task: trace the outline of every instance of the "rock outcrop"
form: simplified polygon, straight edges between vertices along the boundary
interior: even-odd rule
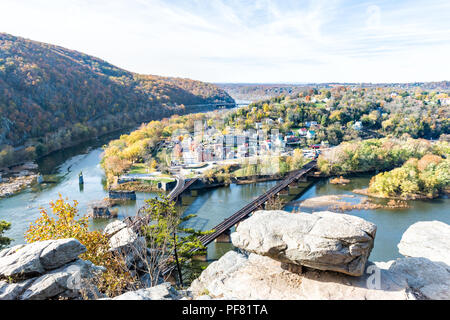
[[[409,257],[407,258],[401,258],[388,263],[389,266],[387,270],[391,273],[396,275],[400,278],[404,278],[410,288],[418,297],[427,299],[440,300],[450,300],[450,268],[441,263],[434,262],[426,258],[418,257]]]
[[[450,225],[437,221],[426,221],[424,222],[418,222],[409,227],[403,235],[398,247],[400,253],[407,257],[394,261],[389,269],[395,272],[400,273],[406,278],[410,287],[425,298],[430,299],[443,299],[450,300]]]
[[[410,227],[403,237],[399,249],[404,254],[416,257],[407,257],[387,262],[373,262],[367,261],[375,234],[376,226],[359,218],[325,212],[310,214],[288,214],[278,211],[260,211],[239,225],[236,233],[231,235],[234,245],[246,251],[243,253],[229,252],[217,261],[209,265],[191,285],[189,289],[195,299],[290,299],[330,299],[334,300],[349,299],[429,299],[446,300],[450,299],[450,268],[448,264],[449,242],[448,225],[438,222],[420,222]],[[363,255],[360,259],[362,273],[358,277],[354,274],[343,274],[339,263],[359,254]]]
[[[131,269],[135,266],[137,262],[145,257],[146,253],[146,243],[145,238],[138,235],[123,222],[121,221],[114,221],[107,225],[104,230],[105,234],[113,235],[110,239],[110,250],[124,257],[128,268]]]
[[[50,240],[32,243],[27,245],[22,245],[3,250],[0,254],[0,277],[25,278],[29,278],[33,276],[44,274],[46,271],[55,269],[77,259],[79,255],[85,252],[86,248],[76,239],[62,239],[60,240]]]
[[[436,221],[428,221],[424,222],[418,222],[409,227],[403,235],[398,247],[401,254],[408,257],[422,257],[427,258],[432,261],[445,263],[446,265],[450,266],[450,226],[442,222]]]
[[[269,300],[292,300],[315,299],[323,300],[358,299],[387,299],[391,300],[414,299],[405,280],[386,270],[380,270],[380,277],[381,281],[379,289],[370,287],[372,273],[366,273],[360,277],[349,276],[341,273],[304,268],[302,275],[285,270],[280,262],[267,257],[257,255],[252,253],[248,256],[232,251],[227,253],[219,260],[209,265],[207,269],[202,272],[201,276],[192,283],[189,289],[196,299],[205,299],[205,297],[216,299]]]
[[[150,288],[142,289],[135,291],[131,291],[121,295],[113,298],[112,300],[177,300],[181,298],[181,295],[172,287],[170,283],[164,283]]]
[[[240,223],[235,233],[231,234],[233,245],[246,251],[269,257],[283,263],[299,265],[321,270],[326,270],[339,272],[354,276],[361,276],[364,272],[366,263],[372,250],[377,226],[358,217],[330,212],[322,212],[293,214],[282,211],[257,211],[248,219]]]
[[[141,236],[134,231],[121,221],[114,221],[107,225],[104,230],[105,234],[113,235],[110,239],[110,250],[116,254],[124,258],[128,269],[132,274],[138,277],[142,287],[147,288],[165,282],[158,275],[158,271],[155,266],[157,263],[158,258],[161,254],[158,252],[152,252],[152,250],[147,247],[145,237]],[[149,275],[150,271],[157,280],[152,281]]]
[[[91,262],[77,258],[80,254],[85,252],[86,248],[76,239],[62,239],[58,240],[50,240],[12,247],[0,252],[0,300],[39,300],[57,298],[80,298],[83,293],[96,295],[99,293],[94,286],[90,292],[82,289],[87,289],[86,283],[96,275],[103,271],[102,267],[95,266]]]

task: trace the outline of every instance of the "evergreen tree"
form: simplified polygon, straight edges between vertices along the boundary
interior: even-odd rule
[[[206,253],[206,248],[200,241],[201,236],[212,233],[212,231],[205,232],[186,227],[188,221],[197,216],[191,215],[183,216],[181,211],[176,208],[174,201],[170,201],[167,196],[161,196],[160,199],[155,198],[146,201],[146,205],[144,211],[144,215],[148,216],[149,224],[143,227],[147,242],[147,246],[157,258],[153,257],[153,262],[157,264],[152,267],[152,279],[157,280],[160,271],[165,268],[176,267],[180,285],[183,286],[183,275],[187,274],[189,279],[194,279],[202,269],[192,261],[195,255],[201,255]]]
[[[3,236],[3,234],[4,232],[10,229],[11,225],[12,224],[2,220],[0,222],[0,250],[4,248],[9,245],[12,241],[12,239]]]

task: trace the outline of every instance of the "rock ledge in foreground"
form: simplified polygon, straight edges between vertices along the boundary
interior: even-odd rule
[[[233,245],[246,251],[271,258],[284,263],[300,265],[316,269],[334,271],[354,276],[361,276],[364,272],[366,263],[373,247],[376,230],[376,225],[358,217],[326,211],[322,212],[293,214],[282,211],[257,211],[248,219],[240,223],[235,233],[231,234]]]

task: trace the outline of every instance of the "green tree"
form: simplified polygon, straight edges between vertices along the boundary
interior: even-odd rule
[[[143,227],[143,232],[146,238],[148,248],[155,255],[152,257],[153,265],[150,273],[151,281],[156,283],[160,275],[161,270],[165,268],[175,267],[178,274],[180,285],[183,286],[183,275],[187,274],[190,280],[195,278],[201,270],[197,268],[193,261],[194,255],[206,254],[206,248],[200,241],[201,236],[212,233],[212,231],[202,232],[186,226],[188,221],[196,216],[193,215],[182,216],[182,213],[175,206],[175,201],[170,201],[168,197],[162,195],[159,199],[155,198],[146,201],[146,205],[142,214],[147,217],[148,224]]]
[[[0,250],[4,248],[9,245],[12,241],[12,239],[3,236],[3,233],[8,230],[10,229],[11,225],[12,224],[2,220],[0,222]]]

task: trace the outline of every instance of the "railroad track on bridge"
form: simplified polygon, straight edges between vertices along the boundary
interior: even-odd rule
[[[138,232],[144,226],[150,223],[149,219],[151,218],[147,215],[143,215],[143,211],[146,209],[146,205],[145,205],[139,209],[136,216],[127,218],[125,222],[128,228],[132,228],[134,231]],[[181,177],[177,176],[177,184],[174,189],[170,192],[169,197],[169,201],[176,201],[179,196],[184,192],[190,188],[199,178],[194,178],[187,181]]]
[[[213,228],[214,232],[208,235],[202,236],[200,240],[204,247],[205,246],[212,242],[222,234],[241,221],[245,219],[253,212],[266,203],[270,198],[274,196],[294,182],[315,169],[317,164],[317,160],[313,160],[305,165],[302,169],[292,172],[283,180],[257,198],[236,212],[230,217],[224,220],[224,221]],[[162,270],[161,274],[164,276],[171,272],[175,269],[175,266],[171,266]],[[190,253],[197,251],[197,249],[192,249]]]
[[[259,208],[271,198],[290,185],[290,184],[299,179],[304,175],[308,173],[315,168],[317,163],[315,159],[307,164],[300,170],[290,173],[287,178],[286,178],[270,189],[262,195],[245,206],[239,210],[230,217],[224,220],[223,222],[211,229],[216,231],[210,235],[206,235],[200,238],[200,240],[204,246],[208,245],[210,243],[227,230],[228,230],[242,220],[246,218],[253,212]]]

